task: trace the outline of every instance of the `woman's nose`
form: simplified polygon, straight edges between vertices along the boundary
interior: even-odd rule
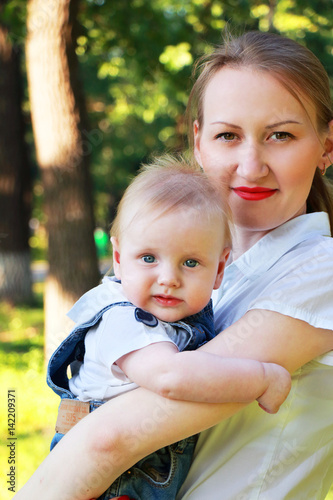
[[[237,169],[237,174],[241,177],[245,179],[249,182],[254,182],[266,176],[269,172],[269,168],[263,157],[263,152],[261,147],[256,145],[251,144],[251,145],[244,146],[240,152]]]

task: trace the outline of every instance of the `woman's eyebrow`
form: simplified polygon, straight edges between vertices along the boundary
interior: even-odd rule
[[[212,122],[211,121],[211,125],[220,124],[226,125],[233,128],[240,129],[241,129],[241,127],[237,125],[227,122],[223,121],[218,121],[220,120]]]
[[[284,120],[286,121],[277,122],[270,125],[268,125],[264,128],[268,129],[272,129],[278,127],[282,125],[291,124],[297,124],[301,125],[301,122],[299,122],[295,120]]]
[[[278,122],[265,126],[265,129],[269,130],[288,124],[293,124],[302,125],[302,123],[298,121],[294,120],[286,120]],[[234,129],[239,129],[240,131],[242,127],[232,123],[218,120],[217,121],[211,122],[210,125],[217,125],[215,124],[221,125],[225,125]]]

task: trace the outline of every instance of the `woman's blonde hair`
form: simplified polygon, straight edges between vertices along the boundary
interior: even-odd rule
[[[279,81],[304,108],[300,95],[312,102],[316,109],[317,123],[313,124],[318,132],[328,131],[329,123],[333,118],[332,103],[330,93],[329,78],[324,68],[318,59],[309,49],[290,39],[273,33],[264,33],[259,32],[248,32],[238,37],[233,37],[227,33],[223,44],[219,46],[210,54],[200,59],[195,68],[195,72],[199,69],[200,73],[192,88],[187,108],[188,138],[190,147],[193,151],[193,121],[197,119],[200,129],[203,125],[203,100],[208,83],[219,70],[225,67],[249,67],[260,71],[267,72]],[[325,211],[329,215],[332,234],[333,232],[333,211],[332,188],[329,182],[321,176],[317,168],[307,203],[308,212]]]
[[[123,233],[135,220],[147,214],[155,213],[157,218],[171,211],[195,209],[198,216],[214,221],[218,220],[224,229],[225,246],[231,246],[230,223],[229,212],[223,194],[223,188],[219,189],[215,188],[206,175],[195,163],[191,163],[180,156],[163,155],[154,159],[152,163],[142,166],[138,174],[127,188],[118,206],[116,216],[112,224],[110,234],[120,240]],[[195,226],[195,217],[193,222]]]

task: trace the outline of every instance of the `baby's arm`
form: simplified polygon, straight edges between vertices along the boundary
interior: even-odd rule
[[[224,358],[204,351],[187,351],[179,352],[176,346],[170,342],[159,342],[127,354],[118,360],[117,364],[132,381],[166,398],[188,401],[213,403],[236,402],[247,403],[257,399],[261,407],[269,413],[276,413],[288,394],[291,386],[290,374],[281,366],[271,363],[264,363],[250,359]]]
[[[29,481],[15,496],[15,500],[31,500],[46,498],[50,500],[68,499],[73,500],[87,500],[101,495],[118,476],[136,462],[155,450],[208,428],[240,411],[245,405],[235,403],[223,404],[191,403],[165,399],[141,387],[112,399],[84,418],[68,432],[47,457]],[[270,360],[284,365],[291,372],[318,356],[333,349],[333,343],[331,331],[315,328],[299,320],[268,311],[260,310],[263,322],[268,327],[262,330],[250,325],[257,324],[257,315],[252,322],[252,314],[259,314],[257,310],[248,313],[234,325],[200,348],[200,352],[217,353],[221,356],[244,357],[249,356],[264,361]],[[244,325],[249,333],[246,337],[238,335]]]

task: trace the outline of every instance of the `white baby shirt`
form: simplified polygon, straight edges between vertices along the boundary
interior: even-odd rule
[[[190,338],[186,330],[179,329],[175,330],[170,324],[156,320],[156,325],[152,327],[136,319],[135,314],[136,307],[131,304],[122,306],[118,305],[111,308],[104,313],[99,323],[88,331],[85,338],[85,354],[84,361],[79,370],[69,381],[70,390],[80,401],[107,400],[121,393],[134,389],[138,386],[129,380],[121,369],[115,364],[118,359],[128,353],[157,342],[172,342],[182,351]],[[124,294],[120,283],[109,277],[104,277],[102,284],[85,294],[74,306],[68,315],[77,323],[84,323],[105,307],[112,303],[120,303],[129,304]]]

